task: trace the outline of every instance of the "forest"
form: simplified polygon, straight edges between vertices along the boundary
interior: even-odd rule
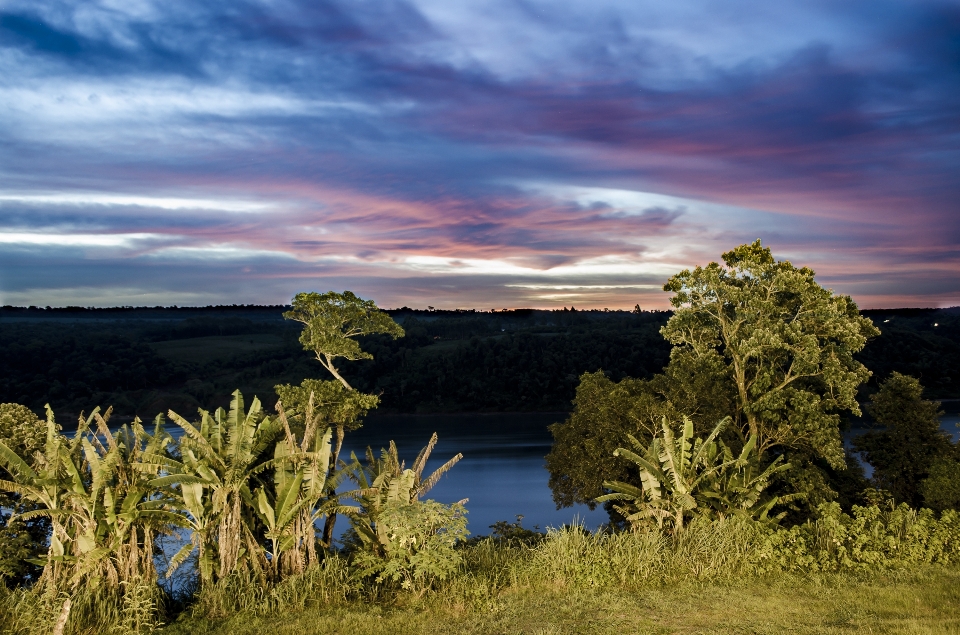
[[[812,271],[778,260],[758,241],[723,253],[721,262],[676,273],[666,284],[673,311],[447,311],[383,310],[350,292],[299,292],[286,307],[62,309],[4,307],[0,321],[4,373],[0,387],[0,633],[255,633],[271,627],[279,632],[476,632],[831,632],[919,630],[960,623],[960,447],[940,426],[941,402],[957,395],[957,309],[860,311],[852,299],[819,286]],[[603,505],[609,520],[595,532],[576,524],[542,530],[506,520],[468,531],[469,500],[443,504],[426,496],[463,457],[459,452],[429,471],[436,433],[416,456],[402,456],[393,440],[348,457],[342,442],[373,412],[541,411],[554,409],[570,414],[552,427],[553,447],[545,459],[555,503]],[[855,418],[870,428],[848,442],[840,434]],[[854,455],[873,467],[868,479]]]
[[[296,326],[282,319],[283,307],[247,307],[192,309],[48,309],[0,308],[0,402],[21,403],[40,413],[47,402],[68,421],[94,405],[113,406],[120,417],[150,419],[169,408],[187,412],[228,405],[230,392],[237,388],[268,403],[275,399],[273,386],[321,376],[319,366],[303,353]],[[358,361],[345,369],[346,377],[362,391],[380,395],[380,412],[454,412],[569,411],[581,373],[601,370],[614,380],[651,377],[667,364],[671,346],[658,333],[672,313],[668,311],[420,311],[405,309],[386,311],[404,327],[406,335],[396,340],[372,334],[362,340],[375,359]],[[960,399],[960,309],[894,309],[863,311],[882,331],[856,357],[874,372],[870,381],[861,388],[861,398],[877,390],[878,381],[895,371],[922,379],[930,399]]]

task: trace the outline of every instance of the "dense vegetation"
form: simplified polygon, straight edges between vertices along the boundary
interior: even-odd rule
[[[941,590],[949,588],[960,560],[960,449],[939,430],[939,405],[924,398],[920,380],[894,371],[870,385],[865,344],[881,334],[849,298],[819,287],[811,270],[777,260],[758,241],[723,254],[723,262],[678,273],[664,287],[673,294],[673,313],[615,312],[387,313],[351,293],[299,293],[281,317],[302,324],[299,333],[254,308],[147,324],[125,321],[90,329],[80,338],[65,322],[10,322],[8,356],[66,351],[71,364],[82,364],[85,350],[103,353],[73,380],[61,365],[55,369],[67,382],[44,387],[45,366],[30,359],[30,381],[3,380],[27,402],[55,389],[66,399],[124,397],[135,412],[159,399],[192,406],[213,401],[220,380],[269,386],[280,399],[273,410],[234,391],[228,409],[200,409],[196,419],[171,408],[147,427],[137,418],[117,429],[97,406],[66,434],[47,405],[45,423],[22,404],[0,406],[0,486],[7,523],[0,538],[0,628],[9,633],[151,632],[176,616],[171,632],[244,632],[268,619],[291,631],[323,629],[305,622],[338,615],[362,622],[381,607],[416,607],[421,631],[432,618],[487,633],[483,615],[524,608],[536,596],[540,611],[559,597],[591,599],[611,606],[661,587],[740,588],[772,583],[806,589],[796,576],[812,574],[833,590],[880,574],[879,593],[905,579],[908,597],[924,579]],[[553,429],[556,441],[548,461],[556,502],[606,503],[612,523],[593,534],[575,526],[542,533],[508,522],[495,523],[492,536],[467,539],[465,501],[447,505],[423,498],[460,456],[425,474],[436,434],[413,461],[403,461],[392,441],[379,455],[340,457],[343,440],[368,412],[385,403],[398,410],[546,408],[574,389],[574,413]],[[852,471],[839,431],[871,391],[869,411],[878,427],[853,444],[876,468],[872,483]],[[325,371],[325,379],[298,373],[297,344]],[[944,312],[925,337],[942,349],[954,341],[935,330],[952,324],[953,314]],[[333,526],[339,516],[351,524],[339,548],[334,543]],[[582,615],[559,628],[584,631]],[[940,390],[948,390],[953,376],[940,375]],[[635,610],[620,621],[639,626]],[[616,628],[605,615],[601,630]]]
[[[39,414],[49,402],[66,422],[94,405],[113,405],[119,416],[148,419],[169,408],[184,412],[227,406],[230,392],[235,389],[271,402],[274,384],[299,383],[305,377],[320,377],[323,369],[302,352],[296,326],[281,319],[282,307],[253,307],[194,309],[140,309],[114,313],[104,310],[13,309],[0,308],[0,402],[23,403]],[[389,312],[407,331],[398,341],[374,335],[362,344],[375,358],[346,367],[344,376],[361,391],[380,395],[382,412],[532,411],[569,411],[581,374],[601,370],[612,379],[651,377],[669,363],[670,346],[658,332],[672,313],[609,311],[515,311],[491,313],[398,310]],[[862,400],[894,371],[920,378],[932,399],[960,398],[960,311],[953,309],[862,311],[882,330],[856,357],[874,373],[859,395]]]

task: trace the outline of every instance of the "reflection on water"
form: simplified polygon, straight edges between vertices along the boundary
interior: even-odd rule
[[[557,510],[552,500],[544,458],[550,449],[552,438],[546,426],[566,418],[564,413],[499,413],[495,414],[435,415],[379,415],[369,417],[361,429],[348,434],[341,457],[347,458],[352,449],[361,458],[368,444],[377,452],[392,439],[397,443],[401,459],[410,465],[433,432],[437,432],[439,441],[431,456],[425,475],[459,452],[465,456],[426,497],[446,503],[468,498],[469,528],[473,534],[488,534],[490,525],[499,520],[514,521],[517,514],[522,514],[524,527],[559,527],[578,518],[591,529],[605,521],[606,515],[601,508],[591,511],[584,505]]]

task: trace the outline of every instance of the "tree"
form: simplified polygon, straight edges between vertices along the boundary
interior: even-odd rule
[[[299,293],[293,298],[291,310],[283,314],[284,318],[300,322],[305,325],[300,338],[305,350],[313,352],[320,363],[348,390],[353,390],[349,383],[340,375],[334,364],[335,359],[342,358],[349,360],[372,359],[372,355],[363,351],[355,338],[371,334],[387,334],[395,339],[404,336],[404,331],[389,315],[378,309],[373,301],[361,299],[348,290],[341,294],[333,292],[323,293]]]
[[[839,429],[841,412],[861,413],[856,400],[857,387],[868,379],[871,373],[853,357],[878,330],[869,319],[860,316],[855,301],[818,285],[813,269],[795,267],[788,261],[775,261],[769,248],[763,248],[759,239],[722,254],[723,265],[714,262],[675,274],[663,288],[674,295],[671,302],[676,311],[660,332],[675,346],[672,355],[688,352],[694,356],[721,361],[736,392],[734,419],[746,436],[756,436],[758,452],[802,450],[823,458],[835,468],[844,466],[844,454]]]
[[[733,393],[723,374],[724,368],[713,360],[682,353],[674,355],[664,372],[648,380],[627,378],[615,383],[602,372],[586,373],[581,376],[574,401],[574,410],[566,421],[551,426],[554,442],[546,461],[553,498],[559,508],[579,503],[586,504],[592,509],[604,491],[604,482],[630,480],[638,475],[630,463],[614,456],[614,450],[627,444],[630,435],[647,444],[658,433],[663,416],[673,421],[683,413],[688,413],[698,431],[709,431],[715,422],[728,414],[733,403]]]
[[[355,338],[372,334],[387,334],[395,339],[404,336],[404,330],[386,313],[378,309],[373,301],[361,299],[348,290],[343,293],[299,293],[293,298],[291,310],[283,314],[284,318],[300,322],[304,325],[300,340],[305,350],[313,352],[320,363],[330,372],[343,388],[324,382],[311,383],[307,380],[299,389],[286,385],[277,387],[278,393],[291,399],[293,405],[303,409],[313,391],[316,404],[321,404],[332,416],[330,421],[336,428],[336,437],[331,458],[331,470],[336,469],[346,429],[358,427],[357,419],[379,403],[376,396],[357,393],[344,377],[340,375],[334,363],[338,357],[349,360],[372,359],[372,355],[362,350]],[[327,545],[331,544],[337,514],[329,513],[325,523],[322,539]]]
[[[242,394],[234,390],[229,411],[220,408],[212,414],[200,409],[201,420],[197,427],[172,410],[167,414],[184,432],[180,445],[179,460],[162,456],[151,457],[168,473],[150,482],[156,487],[179,486],[179,506],[187,512],[187,524],[192,531],[191,540],[171,561],[171,569],[175,569],[196,547],[202,583],[209,584],[238,570],[249,570],[262,575],[269,566],[258,543],[253,521],[256,509],[251,488],[256,482],[255,476],[288,459],[292,451],[277,458],[277,440],[284,431],[281,419],[263,415],[258,398],[254,398],[249,409],[245,409]]]
[[[931,466],[940,459],[949,459],[953,453],[953,446],[947,433],[940,429],[939,418],[942,414],[939,403],[922,399],[923,388],[916,378],[895,372],[883,382],[867,408],[876,425],[883,429],[868,432],[854,439],[853,446],[873,468],[873,481],[877,486],[890,492],[898,503],[903,502],[918,508],[923,502],[920,485],[930,474]],[[947,471],[949,464],[944,464],[939,472]],[[946,475],[938,473],[941,478]]]
[[[39,567],[28,561],[39,558],[45,550],[43,546],[46,542],[50,527],[48,519],[40,517],[27,521],[10,518],[38,508],[17,494],[0,491],[0,580],[14,586],[26,583],[39,575]],[[46,425],[30,409],[20,404],[6,403],[0,405],[0,442],[31,465],[35,465],[34,455],[44,449],[46,435]],[[14,476],[0,467],[0,479],[11,480]]]

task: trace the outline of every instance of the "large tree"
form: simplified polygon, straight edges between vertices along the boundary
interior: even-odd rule
[[[861,414],[856,399],[857,388],[869,378],[870,372],[853,357],[869,339],[880,334],[870,320],[859,315],[857,304],[848,296],[838,295],[816,283],[814,270],[774,259],[770,249],[757,242],[742,245],[722,255],[723,264],[714,262],[675,274],[663,289],[674,294],[671,300],[675,313],[660,332],[676,347],[673,354],[688,353],[700,358],[721,359],[736,393],[736,409],[733,416],[745,434],[756,435],[759,452],[797,450],[821,458],[834,468],[844,467],[844,454],[839,429],[842,412]]]
[[[386,313],[380,310],[373,301],[361,299],[349,290],[342,293],[299,293],[293,298],[291,310],[283,314],[284,318],[299,322],[304,325],[300,340],[305,350],[310,351],[336,381],[328,382],[307,379],[300,387],[283,385],[275,387],[285,408],[289,407],[294,418],[304,415],[312,397],[314,407],[336,431],[330,467],[336,469],[346,430],[359,427],[359,418],[378,404],[378,396],[362,394],[355,390],[336,368],[335,361],[339,358],[350,360],[373,359],[372,355],[362,350],[357,338],[372,334],[385,334],[395,338],[404,336],[404,329]],[[323,533],[323,541],[330,546],[337,516],[332,513],[327,516]]]

